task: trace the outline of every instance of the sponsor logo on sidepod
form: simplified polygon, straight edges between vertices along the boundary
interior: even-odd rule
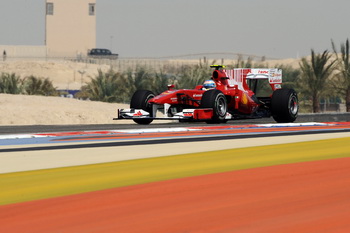
[[[202,94],[194,94],[193,97],[202,97]]]

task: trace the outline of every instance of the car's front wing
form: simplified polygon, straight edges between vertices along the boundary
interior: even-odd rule
[[[185,109],[181,112],[175,113],[176,114],[171,114],[167,113],[163,114],[159,112],[155,112],[155,114],[151,114],[148,112],[141,109],[134,109],[130,108],[132,109],[118,109],[118,117],[113,119],[115,120],[120,119],[152,119],[169,120],[173,119],[174,120],[208,120],[212,119],[213,115],[213,109],[206,108],[204,109]]]

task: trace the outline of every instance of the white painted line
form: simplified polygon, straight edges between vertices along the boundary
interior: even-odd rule
[[[194,131],[198,131],[203,129],[182,128],[153,128],[151,129],[141,129],[119,130],[110,130],[88,131],[81,131],[79,135],[96,134],[101,134],[100,132],[106,132],[102,134],[107,134],[125,133],[129,134],[140,133],[149,133],[170,132],[179,132]],[[0,135],[0,140],[3,139],[19,139],[38,138],[50,137],[67,136],[75,136],[79,134],[69,134],[75,132],[54,132],[52,133],[48,133],[28,134],[18,134],[4,135]]]
[[[140,129],[122,130],[118,130],[118,132],[125,133],[131,133],[129,134],[136,133],[150,133],[167,132],[178,132],[195,131],[199,131],[204,129],[197,129],[181,127],[183,128],[178,127],[180,128],[160,128],[144,129]]]
[[[305,123],[282,123],[264,124],[258,124],[255,126],[264,127],[290,127],[307,126],[319,126],[336,125],[334,124],[325,123],[313,122],[307,122]]]
[[[189,127],[167,128],[161,128],[139,129],[117,130],[109,130],[87,131],[81,131],[79,135],[86,135],[83,133],[90,134],[101,134],[101,132],[107,132],[104,134],[113,134],[120,133],[135,134],[148,133],[175,132],[198,131],[204,130],[208,127],[205,126],[196,128]],[[0,135],[0,139],[18,139],[39,138],[47,137],[70,136],[75,136],[79,134],[69,134],[75,132],[54,132],[52,133],[47,133],[25,134],[18,134],[4,135]],[[291,127],[312,126],[319,126],[336,125],[334,124],[327,123],[309,122],[304,123],[285,123],[263,124],[249,125],[249,128],[254,127]],[[243,129],[247,126],[242,125]],[[221,128],[224,130],[226,128]],[[229,129],[229,124],[228,127]]]
[[[54,136],[50,135],[44,135],[28,134],[15,134],[13,135],[0,135],[0,140],[3,139],[22,139],[35,138],[52,137]]]

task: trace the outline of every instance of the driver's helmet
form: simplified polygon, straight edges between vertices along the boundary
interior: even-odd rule
[[[203,86],[203,90],[208,90],[217,88],[216,87],[216,85],[214,81],[212,80],[206,80],[205,82],[204,80]]]

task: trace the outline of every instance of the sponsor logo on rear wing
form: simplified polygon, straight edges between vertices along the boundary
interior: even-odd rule
[[[247,74],[246,78],[249,79],[268,79],[270,84],[281,83],[282,83],[282,70],[280,69],[251,69],[251,71]]]
[[[224,70],[224,71],[228,78],[228,85],[231,87],[235,87],[233,86],[237,85],[239,89],[243,89],[242,83],[244,78],[249,79],[268,79],[269,83],[272,84],[281,84],[282,82],[282,70],[276,68],[270,69],[248,68],[239,68],[235,69],[229,70]]]

